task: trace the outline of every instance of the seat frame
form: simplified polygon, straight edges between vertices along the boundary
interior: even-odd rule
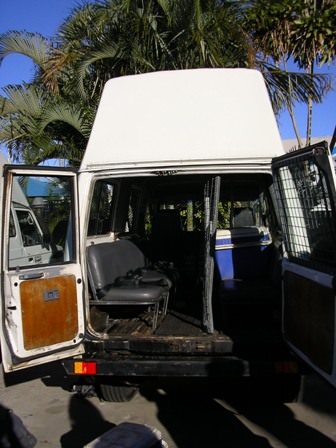
[[[150,270],[151,274],[155,274],[153,282],[147,281],[145,279],[147,269],[142,263],[145,259],[140,249],[128,240],[119,240],[111,242],[91,245],[87,249],[87,254],[88,278],[92,293],[93,299],[89,300],[90,305],[103,306],[146,306],[153,312],[152,329],[154,332],[157,326],[160,312],[163,316],[167,313],[169,293],[169,286],[160,286],[158,283],[160,279],[164,278],[164,274]],[[143,270],[144,274],[144,282],[139,275],[133,280],[129,272]],[[106,272],[110,267],[111,275],[108,282]],[[101,279],[105,284],[97,285],[97,279]],[[127,292],[132,296],[136,295],[138,290],[140,294],[136,297],[127,297]],[[95,252],[92,261],[90,252]],[[101,275],[97,274],[99,270],[103,271]],[[144,295],[150,296],[147,299]]]

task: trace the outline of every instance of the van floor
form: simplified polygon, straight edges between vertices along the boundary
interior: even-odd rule
[[[94,325],[95,330],[112,336],[126,335],[133,336],[139,335],[146,336],[184,336],[195,337],[204,336],[208,334],[203,328],[201,321],[197,318],[176,310],[170,309],[165,316],[159,316],[157,328],[154,333],[152,327],[152,313],[145,311],[135,316],[134,313],[119,315],[112,315],[94,306],[91,311],[91,321]],[[245,314],[239,309],[224,312],[224,316],[228,319],[228,323],[225,318],[217,327],[217,334],[227,335],[237,341],[243,341],[250,338],[266,338],[279,333],[279,324],[276,319],[272,318],[269,310],[257,310],[247,309]]]
[[[174,311],[169,311],[155,332],[156,335],[165,336],[200,336],[206,333],[202,330],[202,326],[201,322],[197,319],[181,313]]]
[[[175,352],[178,343],[178,352],[191,354],[194,350],[195,340],[197,340],[197,353],[201,353],[200,346],[204,344],[206,352],[210,350],[217,353],[232,352],[239,356],[245,357],[266,355],[271,358],[281,351],[283,343],[278,323],[271,318],[269,313],[254,313],[248,312],[243,316],[239,313],[234,319],[235,323],[234,327],[219,326],[213,334],[209,334],[204,330],[200,321],[196,318],[178,311],[170,309],[165,316],[160,316],[156,330],[153,333],[152,324],[152,314],[146,311],[135,317],[134,315],[112,316],[104,311],[96,310],[95,315],[99,316],[101,326],[98,331],[102,332],[112,340],[126,337],[133,339],[133,345],[138,336],[140,341],[145,337],[148,343],[158,341],[162,350],[162,344],[165,344],[166,349],[173,347]],[[279,344],[279,349],[276,354],[274,348]],[[147,345],[152,352],[155,346]]]
[[[152,314],[146,311],[140,314],[135,317],[134,314],[112,315],[94,306],[91,310],[91,321],[96,331],[111,335],[153,335],[152,322]],[[195,318],[173,310],[169,310],[165,316],[159,316],[157,328],[153,334],[160,336],[200,336],[208,334],[202,330],[201,322]]]

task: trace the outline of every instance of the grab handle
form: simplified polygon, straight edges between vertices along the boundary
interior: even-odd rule
[[[25,280],[38,279],[43,277],[44,275],[44,273],[42,272],[37,272],[35,273],[31,273],[19,275],[19,279],[21,280]]]

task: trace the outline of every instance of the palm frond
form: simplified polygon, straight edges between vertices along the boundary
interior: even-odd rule
[[[273,65],[265,63],[260,63],[261,72],[262,72],[268,89],[275,113],[278,113],[282,110],[289,104],[294,102],[307,103],[310,97],[314,103],[319,103],[321,102],[326,93],[332,89],[332,80],[330,76],[326,74],[317,74],[311,75],[304,72],[290,72],[279,69]]]
[[[90,132],[92,123],[84,117],[82,112],[75,105],[71,105],[64,103],[57,103],[45,109],[39,123],[40,129],[40,135],[42,135],[46,128],[51,124],[56,122],[60,122],[65,123],[73,128],[86,139],[88,139]]]
[[[122,52],[120,48],[113,42],[108,45],[103,45],[102,47],[95,50],[89,53],[88,57],[83,59],[79,66],[78,73],[78,90],[81,96],[84,98],[87,96],[87,92],[85,91],[84,84],[84,79],[88,72],[90,66],[96,62],[106,59],[119,60],[122,56]]]
[[[31,85],[23,84],[25,85],[10,85],[3,88],[6,97],[2,97],[0,105],[2,103],[1,111],[1,115],[19,113],[26,113],[32,116],[39,116],[41,112],[41,108],[46,96],[44,92],[40,87]]]
[[[32,33],[25,31],[20,32],[18,31],[8,31],[0,36],[0,64],[6,56],[13,54],[20,54],[28,57],[32,59],[34,63],[43,68],[46,61],[47,61],[50,48],[50,42],[39,33]]]

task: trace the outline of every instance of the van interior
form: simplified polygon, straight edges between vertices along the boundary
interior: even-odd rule
[[[272,175],[265,173],[190,173],[186,170],[145,173],[135,176],[97,175],[93,178],[87,215],[83,224],[86,240],[84,247],[86,276],[85,281],[89,327],[94,338],[105,341],[112,351],[120,349],[143,353],[216,354],[231,353],[233,348],[248,347],[247,352],[251,354],[251,347],[259,347],[256,338],[274,348],[273,336],[280,340],[281,320],[281,237],[273,204]],[[39,245],[49,247],[48,264],[66,264],[75,259],[74,220],[75,213],[71,212],[71,200],[74,190],[73,179],[54,173],[39,179],[48,195],[27,199],[33,211],[50,237],[48,242],[40,241]],[[38,268],[45,263],[29,252],[30,264]],[[30,182],[28,178],[17,179],[24,185]],[[13,264],[9,250],[9,267]],[[22,269],[26,268],[26,261],[21,261]]]
[[[90,214],[87,224],[87,253],[91,324],[93,331],[103,334],[105,338],[124,337],[162,340],[162,337],[171,336],[169,350],[209,351],[209,347],[204,341],[209,341],[212,351],[231,351],[233,341],[238,347],[240,342],[247,343],[253,330],[254,336],[259,333],[262,340],[280,331],[280,311],[281,295],[280,276],[281,242],[272,201],[271,175],[265,174],[250,174],[242,175],[182,174],[172,172],[133,177],[108,179],[97,178],[94,185]],[[181,344],[183,338],[195,338],[193,345],[187,343]]]

